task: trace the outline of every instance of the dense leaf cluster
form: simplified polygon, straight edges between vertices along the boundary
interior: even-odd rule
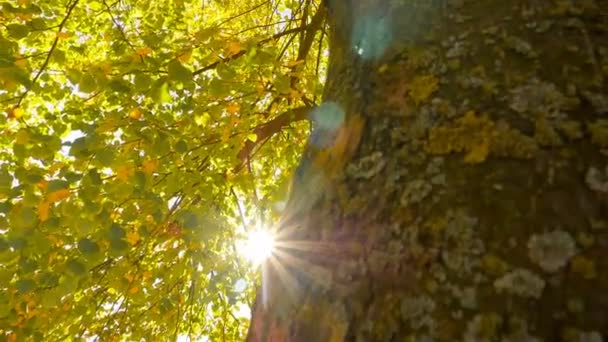
[[[285,196],[284,187],[308,132],[308,124],[286,114],[293,108],[313,106],[319,97],[324,76],[325,32],[321,29],[305,31],[320,7],[317,0],[196,0],[144,1],[124,0],[17,0],[0,3],[0,129],[0,340],[21,341],[33,336],[35,340],[58,340],[99,336],[102,340],[165,340],[188,336],[207,336],[212,340],[241,340],[248,326],[247,307],[253,295],[256,270],[239,257],[237,240],[243,238],[246,228],[274,217],[273,205]],[[309,46],[301,47],[306,35]]]

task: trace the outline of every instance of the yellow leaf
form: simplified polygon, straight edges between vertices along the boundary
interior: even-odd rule
[[[134,275],[129,273],[130,274],[127,274],[123,277],[126,279],[130,282],[134,282],[132,281],[136,278],[135,277]]]
[[[222,131],[221,137],[221,141],[223,142],[227,142],[230,138],[231,134],[231,130],[230,127],[225,127]]]
[[[134,245],[140,240],[140,237],[138,233],[136,232],[128,232],[126,236],[126,239],[129,244]]]
[[[17,58],[14,63],[16,66],[22,69],[26,69],[28,65],[27,59],[23,58]]]
[[[22,117],[24,113],[23,109],[19,107],[16,107],[9,109],[7,115],[9,120],[10,119],[18,119]]]
[[[133,170],[130,166],[126,165],[119,165],[115,170],[116,175],[117,179],[121,180],[122,181],[128,181],[129,179],[133,174]]]
[[[247,135],[247,139],[251,141],[252,142],[256,142],[258,138],[257,134],[255,133],[251,133]]]
[[[156,160],[147,160],[142,163],[142,170],[147,174],[151,174],[158,168],[159,164],[160,163]]]
[[[228,55],[233,55],[241,51],[241,44],[237,41],[233,41],[227,44],[226,51]]]
[[[229,114],[235,114],[239,111],[240,107],[238,104],[234,103],[230,103],[227,107],[226,109]]]
[[[298,101],[299,100],[302,98],[302,94],[298,91],[294,89],[290,89],[289,96],[291,98],[294,100]]]
[[[178,56],[178,60],[182,63],[187,63],[190,59],[192,55],[192,50],[187,50],[183,52]]]
[[[142,56],[142,57],[150,55],[153,51],[150,47],[140,47],[142,48],[137,48],[135,51],[137,55]]]
[[[69,32],[65,32],[61,31],[63,32],[57,32],[57,37],[60,39],[66,39],[68,38],[73,34]]]
[[[97,64],[97,69],[101,71],[104,75],[109,75],[112,71],[112,65],[108,63],[102,63],[98,65]]]
[[[152,272],[148,271],[144,271],[142,274],[142,278],[145,279],[150,279],[152,276]]]
[[[38,217],[41,222],[45,222],[49,218],[50,204],[48,201],[44,201],[40,202],[37,209],[38,209]]]
[[[134,286],[129,289],[129,294],[137,294],[135,293],[139,292],[139,288],[138,286]]]
[[[27,144],[28,140],[29,140],[29,136],[28,132],[24,129],[20,129],[17,133],[15,137],[15,142],[18,144],[23,145]]]
[[[69,189],[62,189],[55,191],[47,195],[47,200],[48,202],[53,203],[58,202],[70,196],[70,192]]]
[[[129,117],[133,119],[137,120],[141,119],[143,115],[142,111],[137,108],[133,108],[129,113]]]

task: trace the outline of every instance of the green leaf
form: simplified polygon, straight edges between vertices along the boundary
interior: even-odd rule
[[[103,166],[110,166],[115,160],[115,151],[111,149],[105,149],[98,151],[95,156],[95,159]]]
[[[113,223],[110,228],[109,233],[109,238],[113,240],[121,239],[125,237],[126,233],[125,229],[121,226],[115,223]]]
[[[7,29],[9,34],[12,38],[19,39],[26,37],[29,33],[30,32],[29,28],[25,25],[17,24],[10,24],[6,26],[6,30]]]
[[[199,220],[197,215],[193,212],[189,211],[186,211],[180,214],[183,225],[183,227],[187,229],[194,229],[198,227],[199,227]]]
[[[289,93],[291,88],[290,84],[290,80],[289,76],[285,75],[277,75],[273,83],[274,87],[276,88],[278,92],[285,94]]]
[[[90,93],[96,90],[97,88],[97,82],[95,78],[91,74],[87,73],[82,77],[81,81],[78,85],[79,89],[78,90],[84,93]]]
[[[39,17],[38,17],[31,19],[30,23],[29,23],[33,30],[44,30],[46,27],[46,22],[43,18]]]
[[[188,147],[186,141],[182,140],[179,140],[175,145],[175,150],[180,153],[184,153],[188,151]]]
[[[75,259],[71,259],[67,261],[66,266],[69,271],[73,274],[77,276],[83,275],[87,270],[85,264]]]
[[[175,59],[168,63],[168,74],[170,80],[179,81],[183,83],[187,82],[192,80],[192,71],[187,68],[183,65],[176,59]]]
[[[94,254],[99,253],[100,249],[97,243],[87,238],[83,238],[85,239],[81,239],[78,243],[78,249],[85,255],[90,255]]]
[[[31,291],[35,289],[36,285],[36,283],[31,279],[18,279],[15,285],[20,294],[24,294]]]

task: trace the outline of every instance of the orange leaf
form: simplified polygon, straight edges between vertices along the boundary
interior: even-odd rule
[[[234,42],[230,42],[226,48],[226,53],[227,51],[228,55],[233,55],[241,51],[241,44],[237,41],[232,41]]]
[[[143,48],[138,48],[135,50],[136,54],[143,57],[146,56],[150,55],[153,51],[150,47],[141,47]]]
[[[36,184],[36,185],[41,191],[45,191],[47,187],[49,182],[47,180],[43,180]]]
[[[49,218],[50,204],[48,201],[44,201],[40,202],[37,209],[38,209],[38,216],[41,222],[45,222]]]
[[[238,112],[240,108],[240,106],[238,104],[234,103],[230,103],[227,107],[226,109],[229,114],[234,114]]]
[[[142,163],[142,168],[145,174],[152,174],[158,167],[159,166],[159,162],[156,160],[147,160]]]
[[[129,112],[129,117],[133,119],[138,120],[142,118],[143,114],[138,108],[135,108]]]
[[[133,174],[133,170],[130,166],[124,165],[122,165],[117,167],[115,171],[117,179],[121,180],[122,181],[128,181],[129,179]]]
[[[47,200],[48,202],[53,203],[58,202],[70,196],[70,192],[69,189],[62,189],[55,191],[47,195]]]
[[[136,232],[128,232],[126,236],[126,239],[129,244],[134,245],[140,240],[140,237],[138,233]]]

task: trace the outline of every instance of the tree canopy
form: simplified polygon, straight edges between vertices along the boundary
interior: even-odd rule
[[[84,339],[123,340],[160,340],[207,337],[211,340],[241,340],[247,329],[257,271],[238,251],[247,232],[274,220],[286,195],[288,180],[308,134],[307,111],[319,101],[326,70],[325,11],[319,0],[145,0],[17,0],[0,3],[0,102],[4,113],[0,118],[0,341]]]

